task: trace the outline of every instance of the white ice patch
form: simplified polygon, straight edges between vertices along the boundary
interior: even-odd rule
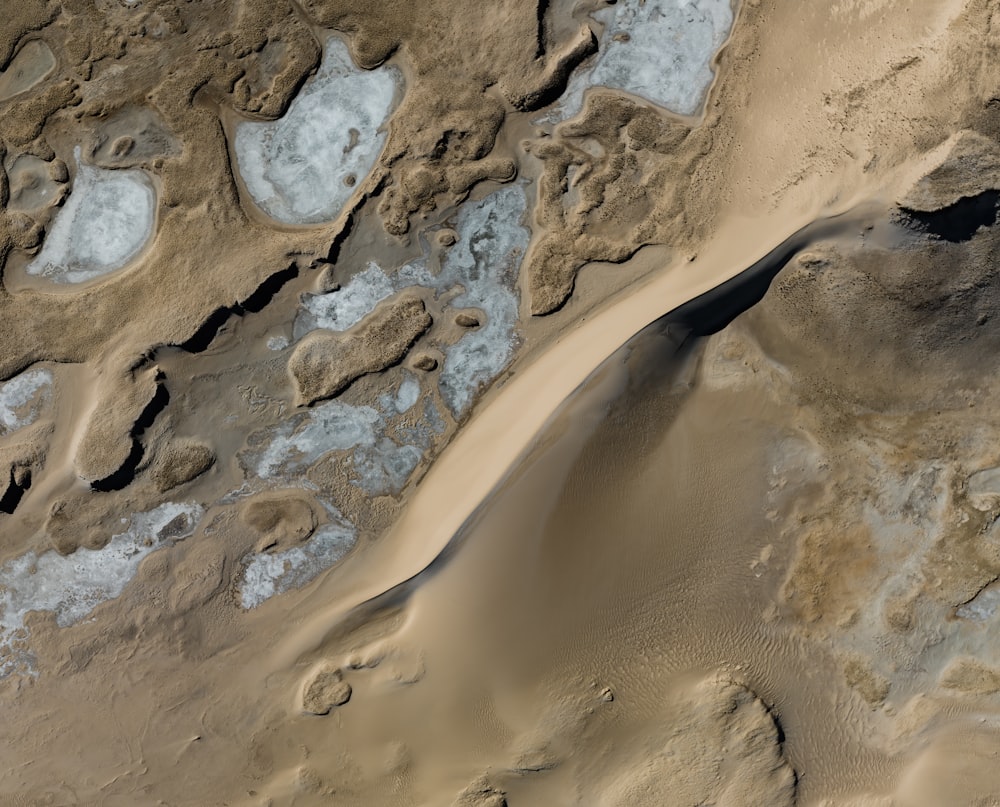
[[[356,536],[354,527],[339,518],[320,527],[303,545],[280,552],[254,554],[245,564],[242,583],[240,588],[242,606],[246,609],[255,608],[268,599],[291,589],[305,586],[326,569],[331,567],[345,556],[355,544]]]
[[[46,369],[32,369],[12,378],[0,386],[0,434],[5,434],[29,425],[35,421],[43,408],[50,400],[53,375]]]
[[[530,238],[530,231],[522,222],[527,207],[523,186],[514,185],[499,190],[479,201],[467,203],[460,208],[456,222],[457,242],[445,255],[439,272],[435,274],[428,269],[426,256],[403,266],[390,276],[374,263],[352,278],[342,289],[308,298],[296,320],[294,334],[296,339],[315,328],[341,331],[353,326],[373,310],[378,303],[396,291],[417,286],[428,288],[439,294],[458,289],[463,291],[449,303],[456,308],[475,308],[484,312],[485,318],[481,326],[464,334],[456,344],[447,349],[440,377],[441,394],[456,418],[467,410],[478,391],[495,379],[510,363],[514,355],[519,304],[517,282],[520,264]]]
[[[493,380],[508,366],[514,355],[518,317],[517,281],[521,260],[530,238],[530,232],[522,222],[527,206],[523,189],[516,185],[499,190],[479,201],[468,203],[459,210],[456,226],[458,241],[444,257],[440,273],[433,276],[423,263],[413,263],[402,268],[399,273],[401,280],[434,288],[440,291],[460,286],[465,290],[450,303],[457,308],[474,308],[482,310],[486,316],[481,326],[468,332],[454,345],[447,349],[440,378],[440,389],[445,402],[456,418],[467,410],[477,392]]]
[[[35,611],[54,611],[58,626],[67,627],[84,618],[100,603],[119,597],[130,580],[134,577],[143,558],[167,543],[185,538],[192,533],[202,514],[201,506],[191,503],[166,503],[148,512],[134,514],[127,530],[113,537],[103,549],[95,550],[81,548],[67,557],[50,550],[40,555],[30,552],[6,562],[0,569],[0,678],[18,670],[27,670],[30,662],[25,621],[26,614]]]
[[[675,113],[691,116],[697,112],[712,81],[711,59],[727,37],[733,22],[731,0],[622,0],[615,5],[598,12],[593,16],[605,25],[598,55],[591,66],[576,72],[571,78],[560,102],[545,119],[554,122],[572,117],[581,111],[585,90],[596,86],[617,89],[640,96]]]
[[[987,511],[1000,500],[1000,468],[989,468],[974,473],[968,478],[967,489],[969,499],[973,506],[982,511]]]
[[[995,583],[986,587],[968,602],[956,609],[956,615],[961,618],[980,622],[989,620],[996,612],[1000,603],[1000,588]]]
[[[360,445],[374,446],[376,438],[376,425],[380,423],[382,417],[374,408],[366,406],[357,407],[334,400],[311,409],[305,415],[286,420],[277,427],[275,435],[258,460],[256,470],[259,478],[268,479],[283,476],[312,464],[324,454],[334,450],[348,450]]]
[[[156,208],[156,194],[146,173],[140,170],[108,170],[82,164],[79,159],[80,150],[77,146],[77,177],[67,202],[57,213],[51,230],[45,238],[41,252],[25,267],[28,275],[43,276],[57,283],[78,283],[93,279],[123,267],[138,254],[153,234]]]
[[[404,379],[401,383],[395,399],[394,407],[397,413],[402,414],[408,411],[418,402],[420,395],[420,385],[418,380],[410,373],[406,373]]]
[[[288,338],[282,335],[276,335],[268,338],[266,345],[269,350],[276,351],[284,350],[289,344]]]
[[[419,400],[420,386],[412,374],[407,374],[395,396],[389,395],[379,401],[380,410],[367,406],[355,406],[336,400],[324,403],[279,424],[262,451],[250,455],[250,466],[261,479],[290,479],[328,453],[338,451],[351,451],[356,484],[369,495],[395,494],[400,491],[420,461],[430,440],[432,426],[419,424],[408,428],[401,436],[406,442],[401,443],[387,435],[391,419],[411,408]],[[439,418],[431,405],[434,416]]]
[[[244,122],[237,125],[234,145],[239,172],[256,204],[271,217],[286,224],[309,224],[333,220],[372,168],[387,136],[379,130],[390,112],[401,77],[391,66],[369,71],[358,70],[352,62],[346,44],[337,37],[328,38],[321,67],[292,102],[285,116],[275,122]]]
[[[325,294],[309,296],[303,301],[302,310],[296,319],[293,333],[295,340],[317,327],[335,331],[344,331],[361,321],[381,301],[393,293],[393,285],[389,278],[376,263],[370,262],[364,271],[351,278],[345,286],[335,291]]]
[[[423,456],[423,449],[413,444],[399,444],[387,437],[382,437],[372,446],[359,447],[353,454],[353,463],[358,479],[357,483],[362,490],[371,495],[398,493],[403,487]]]

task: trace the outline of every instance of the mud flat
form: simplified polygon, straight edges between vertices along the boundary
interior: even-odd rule
[[[56,68],[56,61],[51,49],[43,40],[33,39],[26,42],[18,51],[14,58],[0,74],[0,103],[27,91],[45,79]]]

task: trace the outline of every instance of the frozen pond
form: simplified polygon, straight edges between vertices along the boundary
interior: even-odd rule
[[[447,254],[437,275],[432,275],[422,263],[404,266],[399,273],[401,282],[431,287],[441,292],[459,287],[465,290],[451,301],[452,307],[477,309],[485,313],[485,319],[478,328],[469,331],[455,344],[447,348],[440,379],[441,394],[453,415],[458,418],[468,410],[478,392],[497,377],[512,361],[517,342],[516,329],[519,303],[517,282],[521,261],[531,234],[523,222],[526,209],[526,199],[522,187],[515,185],[498,190],[480,201],[467,203],[460,208],[456,224],[458,240]]]
[[[376,263],[370,261],[365,270],[351,278],[341,289],[331,293],[311,296],[304,300],[303,309],[294,324],[293,336],[297,340],[313,329],[320,328],[335,331],[347,330],[373,311],[378,303],[392,295],[397,287]]]
[[[8,209],[31,213],[43,210],[55,201],[62,184],[52,179],[50,172],[51,164],[33,155],[21,154],[14,159],[7,171],[10,185],[10,196],[7,204]]]
[[[67,627],[84,618],[100,603],[117,598],[137,572],[140,562],[149,554],[167,543],[185,538],[193,532],[203,512],[198,505],[190,503],[166,503],[149,512],[133,514],[126,530],[114,536],[102,550],[81,548],[67,557],[50,550],[40,555],[30,552],[9,561],[0,568],[0,677],[28,669],[25,617],[31,611],[54,611],[58,626]]]
[[[293,328],[296,340],[315,327],[339,331],[352,327],[394,292],[417,286],[432,289],[438,294],[461,290],[450,304],[454,309],[475,309],[483,313],[481,325],[464,333],[457,343],[446,348],[440,383],[441,395],[454,416],[459,417],[469,409],[476,394],[499,375],[512,361],[516,345],[519,301],[517,283],[520,265],[531,235],[523,222],[527,201],[521,184],[504,187],[480,200],[465,203],[460,209],[456,220],[457,242],[443,257],[439,272],[429,270],[426,258],[406,264],[390,275],[373,262],[337,291],[307,298]]]
[[[153,234],[156,208],[156,193],[146,173],[140,170],[109,170],[86,165],[79,161],[80,149],[76,148],[78,169],[73,189],[66,204],[60,209],[37,257],[26,266],[28,275],[41,276],[58,283],[78,283],[93,279],[123,267],[140,252]]]
[[[644,98],[673,112],[684,115],[696,115],[713,78],[711,59],[726,39],[733,23],[731,0],[623,0],[615,5],[601,10],[592,16],[605,25],[596,59],[589,66],[573,74],[561,100],[546,118],[550,123],[572,117],[581,110],[585,91],[592,86],[618,89]]]
[[[387,136],[379,130],[390,113],[401,80],[395,68],[383,67],[367,72],[354,66],[345,43],[337,37],[328,38],[322,63],[316,75],[307,81],[283,118],[273,122],[241,122],[236,128],[234,146],[239,173],[255,203],[271,217],[285,224],[310,224],[333,220],[350,199],[355,187],[369,174]]]

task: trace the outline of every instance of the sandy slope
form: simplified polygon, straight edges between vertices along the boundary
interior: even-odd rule
[[[451,3],[66,2],[20,7],[4,21],[3,65],[23,71],[0,87],[35,85],[0,102],[5,174],[0,189],[0,374],[46,368],[52,389],[17,406],[30,424],[0,437],[5,477],[0,565],[25,572],[1,592],[21,622],[4,636],[1,800],[14,804],[794,804],[975,804],[997,799],[996,658],[983,620],[999,568],[991,540],[999,495],[983,472],[995,467],[993,234],[988,205],[999,188],[996,11],[986,0],[743,3],[703,115],[683,119],[616,92],[594,91],[575,120],[538,125],[539,117],[595,46],[584,5],[503,1],[460,15]],[[278,119],[319,62],[328,28],[341,33],[363,69],[390,61],[405,85],[377,163],[334,219],[309,228],[268,221],[237,176],[231,142],[241,119]],[[156,234],[136,261],[71,289],[50,287],[25,272],[78,178],[71,155],[78,144],[88,165],[146,172],[157,194]],[[361,345],[325,369],[336,377],[303,394],[294,326],[307,296],[344,293],[374,262],[392,277],[367,309],[343,302],[352,324],[323,346]],[[458,344],[473,345],[513,299],[519,310],[472,414],[450,386]],[[765,299],[726,327],[724,298],[659,318],[750,268],[776,277]],[[384,300],[403,287],[421,320],[411,334],[383,334]],[[110,558],[135,576],[113,600],[99,574]],[[247,568],[288,591],[270,600],[247,588]],[[468,273],[472,242],[484,244],[485,285]],[[48,605],[31,613],[32,579],[45,581]],[[510,204],[528,206],[524,220],[503,221]]]

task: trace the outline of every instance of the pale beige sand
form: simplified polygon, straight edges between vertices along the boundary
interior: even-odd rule
[[[744,1],[702,116],[685,120],[608,92],[592,92],[580,117],[547,129],[532,122],[596,45],[586,14],[599,3],[501,1],[457,11],[454,2],[68,1],[13,5],[0,23],[0,71],[25,53],[39,62],[25,91],[0,101],[0,374],[4,381],[37,364],[53,372],[53,393],[33,424],[1,438],[0,566],[35,559],[4,600],[115,540],[132,515],[183,502],[203,514],[189,537],[187,515],[169,520],[122,592],[67,626],[52,607],[27,614],[0,654],[3,715],[0,804],[616,804],[987,804],[998,800],[997,653],[984,623],[1000,567],[990,470],[996,468],[994,229],[974,229],[953,244],[920,230],[978,222],[998,186],[998,11],[984,0]],[[345,37],[359,66],[395,65],[406,84],[380,159],[336,221],[317,227],[276,227],[248,200],[229,147],[239,120],[278,118],[317,65],[329,28]],[[516,287],[520,310],[513,363],[483,389],[472,412],[452,417],[438,386],[452,346],[489,323],[479,309],[450,305],[457,291],[391,299],[353,329],[286,346],[302,296],[345,287],[374,259],[386,270],[421,259],[435,272],[458,249],[455,212],[516,178],[525,183],[532,236]],[[157,235],[134,264],[96,281],[58,290],[24,273],[73,184],[75,146],[88,164],[148,171],[158,195]],[[339,449],[293,468],[309,447],[268,456],[278,430],[308,423],[328,399],[352,411],[379,411],[357,443],[369,453],[424,426],[424,404],[441,420],[400,487],[366,492],[356,456]],[[329,571],[248,611],[241,587],[248,557],[291,558],[341,519],[351,524],[352,549]],[[761,261],[784,266],[765,299],[711,338],[688,338],[685,314],[665,337],[661,316]],[[411,377],[421,405],[398,404]]]

